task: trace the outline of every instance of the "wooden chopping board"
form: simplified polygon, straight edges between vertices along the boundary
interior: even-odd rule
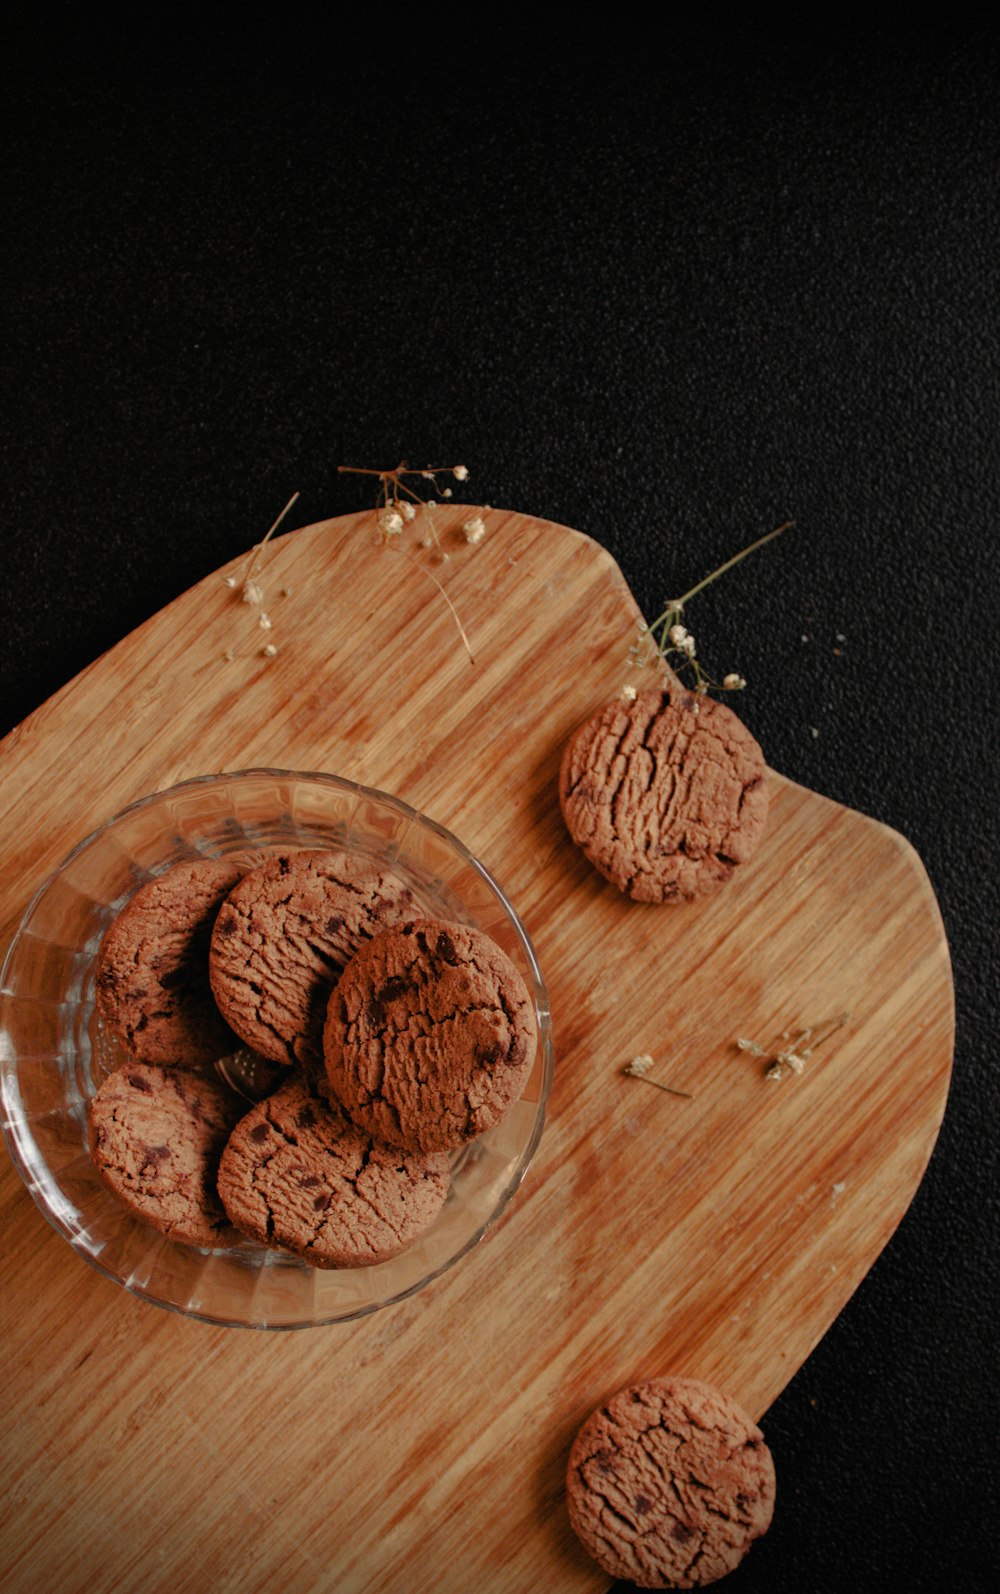
[[[425,571],[372,538],[372,516],[341,517],[277,539],[261,569],[273,631],[215,575],[203,581],[105,655],[25,721],[3,744],[1,919],[9,935],[34,889],[79,839],[130,801],[188,776],[260,765],[333,772],[394,793],[451,828],[502,882],[532,936],[551,994],[558,1063],[546,1131],[524,1185],[496,1230],[457,1268],[411,1300],[354,1323],[282,1335],[213,1328],[140,1303],[87,1267],[45,1223],[6,1158],[0,1167],[6,1390],[2,1424],[7,1511],[0,1562],[10,1592],[39,1590],[401,1591],[440,1594],[605,1590],[608,1581],[575,1544],[563,1508],[563,1471],[574,1430],[591,1409],[624,1383],[669,1371],[717,1382],[759,1418],[814,1347],[888,1240],[917,1187],[942,1119],[952,1059],[953,991],[942,923],[920,859],[897,833],[772,774],[770,828],[754,863],[717,897],[693,906],[654,909],[629,903],[594,872],[564,834],[556,795],[560,749],[574,725],[621,687],[638,610],[611,556],[583,535],[526,516],[492,511],[482,546],[445,532],[449,563],[437,567],[476,653],[471,667],[446,605]],[[783,1031],[827,1021],[846,1009],[852,1016],[797,1076],[772,1084],[736,1037],[777,1044]],[[623,1064],[646,1051],[686,1101],[622,1075]]]

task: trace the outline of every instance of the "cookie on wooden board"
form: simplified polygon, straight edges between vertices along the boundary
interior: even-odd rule
[[[454,1149],[494,1126],[523,1091],[536,1051],[536,1021],[531,999],[517,968],[488,936],[469,927],[432,920],[413,920],[372,939],[348,964],[330,1000],[324,1036],[326,1067],[331,1090],[353,1120],[387,1143],[415,1150],[432,1151]]]
[[[324,1268],[363,1267],[387,1260],[415,1241],[434,1221],[447,1195],[450,1181],[447,1158],[400,1152],[377,1143],[325,1097],[310,1074],[298,1072],[243,1118],[233,1131],[221,1159],[218,1182],[220,1197],[233,1224],[250,1238],[294,1252],[311,1265]]]
[[[142,886],[123,907],[104,936],[96,961],[96,1004],[101,1017],[137,1059],[162,1066],[207,1064],[235,1049],[239,1043],[219,1012],[209,984],[208,957],[212,931],[219,908],[246,868],[246,861],[200,859],[179,864]]]
[[[637,901],[654,903],[691,900],[716,890],[752,857],[765,828],[768,806],[765,760],[757,741],[729,707],[709,697],[664,684],[641,691],[633,702],[616,698],[580,726],[565,746],[560,775],[560,803],[569,833],[595,867],[622,891]]]
[[[210,977],[217,1004],[231,1027],[247,1045],[269,1060],[288,1066],[321,1063],[323,1022],[330,993],[346,962],[368,938],[412,911],[412,891],[388,870],[342,852],[310,850],[272,855],[262,866],[248,873],[223,904],[215,925],[210,952]]]
[[[220,1155],[245,1106],[217,1080],[179,1067],[162,1068],[137,1061],[128,1062],[105,1079],[90,1102],[89,1115],[92,1159],[103,1181],[132,1213],[173,1239],[201,1247],[229,1247],[240,1239],[226,1218],[216,1191],[216,1177]]]
[[[759,1429],[731,1398],[707,1384],[690,1379],[664,1378],[637,1384],[618,1393],[585,1421],[572,1447],[567,1468],[567,1502],[571,1524],[588,1552],[610,1576],[630,1581],[642,1588],[693,1588],[712,1583],[734,1569],[771,1523],[776,1492],[772,1457]]]

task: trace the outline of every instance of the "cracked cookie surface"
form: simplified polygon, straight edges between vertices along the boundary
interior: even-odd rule
[[[345,964],[368,938],[412,911],[412,892],[388,870],[365,864],[345,853],[312,850],[275,855],[246,875],[224,903],[215,922],[209,959],[211,984],[218,1006],[230,1026],[246,1044],[269,1060],[288,1066],[321,1063],[323,1025],[329,995]]]
[[[520,974],[501,949],[487,935],[464,926],[431,920],[415,920],[389,931],[369,943],[351,960],[330,1000],[324,1036],[327,1076],[333,1093],[353,1120],[387,1143],[424,1151],[452,1150],[494,1126],[522,1092],[535,1055],[536,1027],[533,1005]]]
[[[591,1415],[578,1434],[571,1451],[567,1471],[567,1501],[571,1524],[587,1551],[610,1576],[631,1581],[641,1588],[695,1588],[714,1582],[738,1566],[749,1547],[770,1525],[776,1493],[773,1460],[759,1429],[732,1399],[704,1382],[668,1377],[627,1388]]]
[[[323,1268],[368,1266],[389,1259],[417,1239],[433,1221],[445,1200],[450,1182],[447,1157],[411,1154],[376,1143],[366,1131],[355,1126],[307,1074],[297,1074],[242,1119],[231,1135],[219,1171],[219,1193],[232,1222],[244,1235],[294,1252],[311,1265]]]
[[[128,1062],[105,1079],[91,1101],[89,1111],[92,1159],[103,1181],[131,1212],[175,1240],[203,1247],[229,1247],[240,1239],[226,1218],[215,1189],[218,1162],[231,1130],[240,1118],[245,1104],[214,1080],[179,1067],[163,1068],[138,1062]]]
[[[644,903],[690,900],[716,890],[752,857],[766,824],[768,802],[765,759],[756,740],[729,707],[705,696],[659,685],[639,693],[634,702],[615,699],[578,728],[565,747],[560,774],[560,803],[569,833],[594,866],[623,892]]]
[[[213,925],[221,904],[249,865],[223,860],[202,859],[180,864],[141,887],[125,905],[105,934],[97,959],[95,995],[100,1016],[138,1059],[159,1065],[208,1063],[234,1050],[239,1043],[218,1010],[209,982],[208,957]]]

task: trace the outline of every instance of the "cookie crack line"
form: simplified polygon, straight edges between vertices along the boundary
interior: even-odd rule
[[[274,1153],[269,1153],[251,1164],[250,1181],[251,1188],[259,1198],[265,1212],[265,1233],[267,1241],[273,1240],[275,1224],[274,1213],[266,1192],[261,1183],[261,1176],[274,1158]]]
[[[432,1015],[422,1007],[405,1013],[405,1023],[389,1022],[390,1015],[386,1014],[386,1022],[378,1029],[377,1038],[385,1045],[391,1045],[394,1039],[402,1040],[414,1035],[415,1026],[423,1024],[429,1027],[416,1030],[416,1039],[431,1039],[436,1030],[473,1016],[487,1016],[491,1014],[501,1014],[513,1028],[511,1012],[500,997],[497,1004],[479,1003],[464,1007],[457,1007],[439,1015]]]

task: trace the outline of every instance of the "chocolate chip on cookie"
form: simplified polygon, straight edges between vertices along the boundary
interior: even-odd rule
[[[162,1068],[136,1061],[125,1064],[104,1080],[89,1105],[92,1158],[103,1181],[131,1212],[173,1239],[202,1247],[227,1247],[238,1243],[239,1235],[229,1225],[216,1194],[215,1183],[219,1157],[245,1105],[213,1079],[179,1067]]]
[[[567,744],[561,764],[560,801],[569,833],[595,867],[623,892],[642,903],[690,900],[716,890],[750,859],[764,830],[768,806],[765,763],[758,743],[730,708],[712,698],[663,685],[640,692],[634,701],[614,700],[582,725]]]
[[[264,865],[247,874],[222,906],[216,922],[210,950],[210,979],[215,998],[228,1023],[247,1045],[271,1061],[287,1065],[319,1063],[322,1056],[322,1030],[329,995],[345,964],[368,938],[412,911],[412,892],[388,870],[361,862],[342,852],[304,851],[271,856]]]
[[[522,1092],[536,1052],[536,1021],[530,997],[518,970],[488,936],[465,926],[418,919],[388,931],[366,944],[347,966],[330,1000],[324,1036],[326,1067],[331,1090],[353,1120],[387,1143],[425,1152],[455,1148],[494,1126]]]
[[[337,1105],[328,1100],[308,1074],[298,1073],[243,1118],[233,1132],[221,1160],[218,1189],[227,1212],[239,1231],[265,1244],[283,1247],[317,1268],[367,1267],[392,1257],[416,1240],[435,1219],[450,1188],[447,1157],[406,1153],[375,1143],[367,1132],[350,1122]]]
[[[228,860],[202,859],[180,864],[140,888],[119,913],[105,934],[96,963],[96,1004],[101,1017],[138,1059],[160,1065],[209,1063],[233,1050],[238,1042],[218,1011],[209,983],[208,954],[213,925],[220,906],[247,867]]]
[[[587,1551],[611,1577],[627,1580],[642,1588],[692,1588],[710,1584],[736,1568],[750,1546],[771,1524],[775,1494],[774,1461],[759,1429],[731,1398],[701,1381],[663,1377],[624,1390],[590,1416],[572,1445],[567,1472],[567,1501],[571,1524]]]

